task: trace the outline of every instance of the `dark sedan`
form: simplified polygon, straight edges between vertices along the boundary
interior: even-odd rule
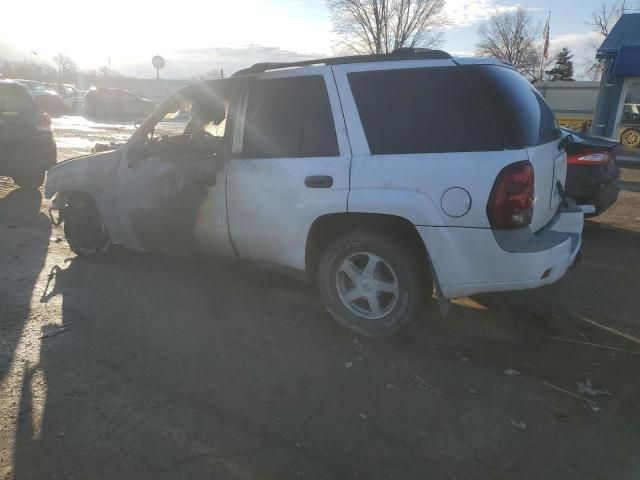
[[[85,112],[87,116],[99,119],[144,119],[155,110],[156,104],[146,99],[141,98],[129,91],[113,88],[98,88],[87,91],[84,97]]]
[[[607,209],[617,200],[619,192],[620,170],[616,161],[616,151],[619,143],[598,137],[593,137],[561,127],[563,138],[572,137],[564,144],[568,160],[566,185],[565,189],[568,196],[575,199],[579,204],[594,205],[596,210],[594,216],[602,213]]]

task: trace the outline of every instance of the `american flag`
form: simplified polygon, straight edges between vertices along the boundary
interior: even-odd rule
[[[545,26],[543,32],[544,45],[543,52],[543,57],[545,61],[548,60],[549,54],[549,30],[550,12]]]

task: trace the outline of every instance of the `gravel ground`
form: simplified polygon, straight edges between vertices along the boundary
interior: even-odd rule
[[[446,321],[432,307],[405,339],[388,343],[354,337],[337,326],[325,313],[313,289],[280,276],[216,262],[187,262],[127,251],[119,252],[109,263],[91,263],[72,256],[60,228],[51,226],[41,205],[41,193],[16,189],[9,180],[0,179],[0,479],[188,479],[201,478],[246,479],[320,478],[411,479],[638,479],[640,468],[640,170],[623,169],[623,191],[616,206],[584,228],[584,261],[557,284],[532,291],[479,296],[456,301]],[[128,137],[133,126],[113,125],[105,127],[63,117],[54,124],[62,157],[85,151],[91,142]]]

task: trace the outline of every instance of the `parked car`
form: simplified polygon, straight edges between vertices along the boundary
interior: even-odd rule
[[[555,282],[574,264],[581,247],[583,212],[574,202],[560,204],[567,166],[558,125],[549,107],[528,81],[509,66],[491,58],[454,58],[442,51],[403,49],[389,55],[334,58],[284,64],[258,64],[227,78],[187,87],[165,101],[140,127],[122,148],[63,162],[48,172],[46,195],[65,220],[65,234],[72,251],[83,257],[101,257],[115,244],[174,254],[193,252],[248,261],[291,272],[316,283],[328,310],[341,325],[364,335],[384,336],[396,333],[416,320],[435,290],[444,311],[449,299],[486,292],[533,288]],[[190,111],[191,121],[178,130],[179,111]]]
[[[102,119],[107,118],[133,118],[140,119],[145,118],[156,109],[156,104],[146,99],[141,98],[129,91],[113,88],[96,88],[88,90],[84,97],[85,113],[90,116]]]
[[[56,83],[49,83],[44,85],[49,89],[57,93],[64,99],[83,96],[86,92],[81,90],[70,84]]]
[[[65,107],[61,96],[56,92],[50,89],[44,84],[40,82],[29,80],[16,80],[26,88],[29,94],[33,97],[40,108],[45,112],[51,115],[57,116],[65,113]]]
[[[561,127],[563,139],[570,138],[565,143],[568,161],[567,171],[566,192],[568,196],[576,200],[578,204],[589,205],[595,205],[595,215],[601,214],[611,206],[617,200],[620,188],[620,170],[616,162],[616,151],[619,146],[619,143],[602,138],[590,136]]]
[[[0,80],[0,175],[12,177],[17,184],[24,188],[37,188],[43,183],[46,170],[55,164],[56,158],[56,148],[51,129],[51,120],[48,114],[42,111],[24,87],[15,81],[7,80]]]

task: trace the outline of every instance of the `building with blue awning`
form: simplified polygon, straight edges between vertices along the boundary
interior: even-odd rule
[[[623,14],[599,48],[596,56],[603,64],[603,70],[591,132],[596,135],[619,139],[624,148],[640,148],[640,13]]]

